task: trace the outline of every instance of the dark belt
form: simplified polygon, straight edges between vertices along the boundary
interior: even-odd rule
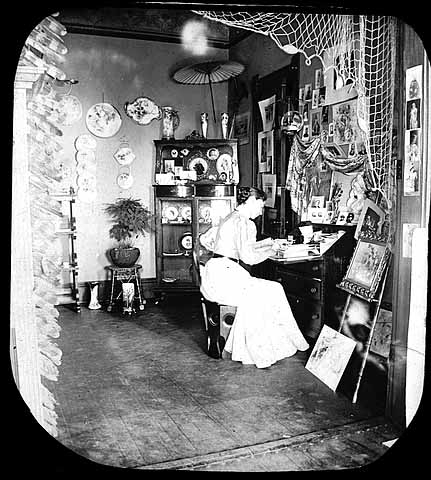
[[[240,261],[239,259],[236,259],[226,256],[216,253],[213,253],[213,258],[226,258],[233,261],[237,263],[241,262]]]

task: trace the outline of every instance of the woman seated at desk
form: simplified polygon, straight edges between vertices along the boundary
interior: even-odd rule
[[[240,265],[239,261],[252,265],[262,262],[275,253],[279,247],[276,241],[268,239],[256,243],[257,230],[255,224],[252,220],[262,214],[266,195],[262,190],[249,187],[238,188],[238,204],[235,210],[222,220],[218,227],[214,227],[200,237],[200,243],[206,248],[214,252],[213,256],[201,270],[201,292],[210,301],[237,307],[236,315],[223,351],[230,353],[232,360],[255,365],[259,368],[266,368],[284,358],[294,355],[298,350],[305,351],[309,346],[299,329],[293,315],[282,286],[277,282],[253,277],[247,270]]]

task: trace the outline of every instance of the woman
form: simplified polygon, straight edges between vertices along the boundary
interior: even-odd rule
[[[262,214],[266,195],[262,190],[248,187],[238,189],[238,204],[235,210],[222,220],[219,226],[211,229],[200,237],[200,243],[215,254],[206,264],[201,273],[201,292],[208,300],[237,307],[236,316],[223,351],[230,353],[232,360],[255,365],[259,368],[265,368],[286,357],[293,356],[298,350],[305,351],[309,346],[299,329],[293,316],[282,286],[276,282],[253,277],[239,262],[251,265],[262,262],[275,253],[279,248],[278,242],[271,239],[256,242],[257,229],[252,220]]]

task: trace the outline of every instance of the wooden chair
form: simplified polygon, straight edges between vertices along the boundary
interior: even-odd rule
[[[232,325],[235,317],[236,307],[220,304],[206,299],[201,290],[201,277],[200,268],[205,264],[199,258],[198,252],[201,248],[198,238],[192,252],[193,260],[193,264],[198,282],[201,304],[207,335],[207,352],[210,357],[218,359],[222,357],[222,353]]]

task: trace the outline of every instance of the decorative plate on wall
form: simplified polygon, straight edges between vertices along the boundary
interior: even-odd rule
[[[93,150],[80,150],[76,152],[76,160],[78,164],[82,162],[86,162],[90,163],[91,162],[95,163],[96,159],[95,154]]]
[[[110,104],[106,103],[99,103],[94,105],[88,110],[86,118],[86,124],[89,131],[93,134],[99,137],[106,138],[111,137],[119,131],[122,123],[121,117],[117,109]]]
[[[219,156],[219,150],[216,148],[210,148],[207,152],[207,157],[211,160],[216,160]]]
[[[129,173],[125,172],[123,172],[118,175],[117,179],[117,183],[120,188],[125,189],[129,189],[133,184],[134,180],[133,176]]]
[[[96,149],[97,143],[96,139],[89,134],[81,134],[76,138],[75,143],[75,148],[78,150],[92,150]]]
[[[150,98],[146,97],[138,97],[132,102],[126,102],[124,106],[125,111],[128,116],[137,123],[141,125],[146,125],[150,123],[153,119],[160,120],[161,118],[161,110],[159,106],[154,103]]]
[[[113,155],[117,162],[121,165],[128,165],[132,163],[136,157],[135,155],[130,147],[123,146],[118,149]]]
[[[76,97],[72,95],[63,95],[58,103],[57,109],[59,117],[58,122],[61,125],[71,125],[77,121],[82,117],[82,106],[80,100]]]

